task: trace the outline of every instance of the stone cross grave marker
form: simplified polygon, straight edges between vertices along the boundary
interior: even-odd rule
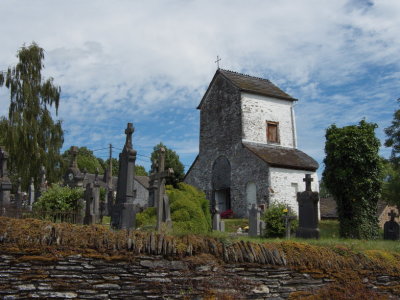
[[[310,174],[306,174],[305,178],[303,180],[306,184],[306,190],[303,192],[297,192],[297,199],[299,206],[299,226],[296,232],[296,237],[307,238],[319,238],[318,219],[318,212],[319,192],[312,192],[311,187],[311,183],[313,180]]]
[[[12,186],[11,183],[10,179],[8,177],[7,163],[8,157],[9,157],[7,152],[5,151],[4,147],[0,146],[0,206],[6,207],[10,206],[10,195]]]
[[[249,211],[249,228],[248,235],[252,237],[256,237],[262,235],[264,230],[265,224],[261,219],[261,209],[254,204],[252,204],[252,206],[250,210]]]
[[[225,231],[225,222],[221,220],[219,208],[218,209],[217,203],[215,203],[212,212],[212,230],[221,231],[221,232]]]
[[[400,238],[400,228],[399,224],[395,221],[395,218],[398,217],[398,216],[393,209],[392,209],[390,213],[388,213],[388,217],[389,215],[391,219],[384,224],[384,239],[387,240],[399,240]]]
[[[119,170],[117,187],[116,204],[112,207],[111,220],[112,227],[119,229],[131,229],[135,228],[136,218],[136,206],[134,202],[136,197],[136,194],[134,189],[135,167],[136,156],[137,152],[133,149],[132,142],[132,135],[134,132],[134,128],[132,123],[128,123],[125,130],[126,138],[125,144],[123,149],[119,156]]]
[[[285,214],[282,218],[284,219],[285,225],[285,235],[286,239],[290,239],[291,227],[291,222],[296,219],[296,217],[291,215],[291,210],[289,206],[287,206],[286,210],[287,210]]]
[[[85,213],[84,224],[88,225],[92,224],[96,224],[100,222],[100,188],[96,181],[93,183],[87,183],[85,192],[86,208]]]
[[[151,175],[150,179],[156,187],[154,191],[154,195],[155,203],[157,211],[157,217],[156,230],[161,231],[162,222],[166,224],[168,229],[172,227],[172,223],[170,215],[169,199],[165,191],[165,186],[166,178],[172,175],[174,172],[172,168],[165,170],[165,150],[162,146],[158,151],[158,172]]]

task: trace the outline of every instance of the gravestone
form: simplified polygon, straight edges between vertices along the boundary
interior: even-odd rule
[[[0,146],[0,206],[5,207],[9,207],[10,205],[10,195],[12,187],[11,181],[8,177],[7,162],[9,156],[4,147]]]
[[[289,206],[287,206],[287,210],[286,214],[282,217],[284,221],[285,225],[285,235],[286,239],[290,239],[291,229],[291,222],[296,219],[296,217],[291,215],[291,210]]]
[[[86,206],[84,222],[85,225],[95,224],[99,223],[100,219],[100,188],[96,181],[93,183],[87,183],[85,193]]]
[[[311,183],[313,180],[310,174],[306,174],[306,176],[303,180],[306,184],[306,190],[303,192],[297,192],[297,199],[299,206],[299,226],[296,232],[296,237],[305,238],[319,238],[318,219],[318,211],[319,193],[311,191]]]
[[[250,210],[249,211],[249,228],[248,235],[252,237],[256,237],[262,235],[263,233],[264,226],[265,226],[263,221],[261,221],[261,209],[254,204],[252,204],[252,206]]]
[[[157,178],[156,180],[154,176],[151,176],[157,173],[158,164],[156,159],[152,162],[149,180],[149,190],[148,207],[154,207],[156,206],[156,202],[155,198],[156,196],[156,192],[158,185]]]
[[[78,147],[74,146],[71,146],[70,151],[71,157],[70,164],[64,176],[64,183],[68,186],[72,188],[79,187],[83,187],[84,174],[82,173],[78,167],[77,160],[78,151]]]
[[[220,213],[219,209],[217,205],[215,205],[212,211],[212,230],[224,232],[225,230],[225,222],[223,221],[221,221]]]
[[[136,218],[136,206],[134,202],[136,194],[134,188],[135,169],[136,151],[132,146],[132,136],[134,129],[133,124],[129,122],[125,131],[126,137],[126,141],[123,149],[119,156],[119,170],[117,186],[116,202],[112,209],[111,226],[117,229],[130,229],[135,228]]]
[[[165,150],[162,146],[158,151],[158,157],[157,172],[154,172],[150,177],[153,187],[155,187],[154,192],[154,200],[157,212],[157,217],[156,230],[160,231],[163,223],[166,224],[167,229],[172,227],[172,223],[170,215],[169,198],[165,191],[165,186],[166,178],[172,175],[174,171],[173,171],[172,167],[165,171]]]
[[[400,228],[399,224],[395,221],[395,219],[397,216],[397,214],[393,211],[395,210],[391,210],[391,212],[387,215],[389,215],[391,219],[384,224],[384,239],[387,240],[399,240],[400,238]]]
[[[15,204],[14,204],[16,209],[18,210],[22,208],[23,200],[23,196],[21,188],[21,178],[18,178],[17,185],[18,183],[17,191],[15,197]]]
[[[28,209],[30,209],[31,211],[34,201],[35,203],[35,193],[34,180],[35,179],[31,178],[30,187],[29,185],[28,194]]]

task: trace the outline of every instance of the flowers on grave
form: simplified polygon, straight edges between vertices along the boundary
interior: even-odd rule
[[[286,208],[282,210],[283,212],[283,213],[287,214],[288,213],[288,209]]]
[[[229,209],[225,211],[220,214],[221,218],[225,219],[229,218],[232,218],[234,214],[234,213],[232,209]]]

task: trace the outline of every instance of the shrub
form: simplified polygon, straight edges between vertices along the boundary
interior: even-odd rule
[[[211,218],[209,210],[209,202],[205,197],[204,193],[194,187],[184,183],[178,183],[176,188],[169,186],[166,187],[170,202],[171,216],[173,223],[173,229],[175,233],[204,233],[210,231],[211,227]],[[140,213],[137,214],[137,226],[145,226],[151,224],[155,224],[156,220],[156,208],[149,208]]]
[[[79,188],[62,187],[54,183],[47,191],[42,194],[39,198],[33,205],[34,210],[53,211],[69,211],[78,209],[78,200],[83,198],[83,190]]]
[[[266,228],[264,233],[265,237],[269,238],[284,237],[286,231],[285,226],[285,222],[283,217],[288,214],[286,205],[282,203],[274,203],[266,210],[262,218],[266,224]],[[291,222],[291,232],[295,232],[296,228],[298,227],[298,223],[297,219]],[[290,212],[291,217],[296,215],[292,212]]]

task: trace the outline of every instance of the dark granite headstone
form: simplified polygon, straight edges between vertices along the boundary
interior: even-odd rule
[[[399,224],[395,221],[395,219],[397,216],[397,214],[393,211],[395,210],[391,210],[391,211],[388,215],[392,218],[384,224],[384,239],[387,240],[399,240],[400,238],[400,228]]]
[[[126,141],[123,150],[119,156],[119,169],[116,202],[112,208],[111,219],[111,226],[117,229],[131,229],[135,228],[136,218],[136,205],[134,204],[135,196],[134,184],[135,172],[135,163],[137,151],[132,148],[132,135],[134,131],[133,124],[129,122],[125,131],[126,137]]]
[[[8,177],[7,161],[9,156],[4,147],[0,146],[0,206],[6,207],[10,206],[10,196],[12,185],[10,180]]]
[[[318,219],[318,212],[319,192],[311,192],[311,183],[313,180],[309,174],[306,174],[306,176],[303,180],[306,184],[306,190],[303,192],[297,192],[297,199],[299,206],[299,226],[296,232],[296,237],[305,238],[319,238]]]
[[[151,175],[150,178],[153,184],[153,186],[156,185],[156,188],[154,192],[155,205],[157,210],[157,217],[156,230],[161,230],[161,226],[164,222],[168,228],[172,227],[172,222],[170,216],[169,199],[165,192],[165,182],[167,177],[173,175],[173,169],[165,170],[165,150],[162,146],[159,151],[158,166],[158,172]]]

